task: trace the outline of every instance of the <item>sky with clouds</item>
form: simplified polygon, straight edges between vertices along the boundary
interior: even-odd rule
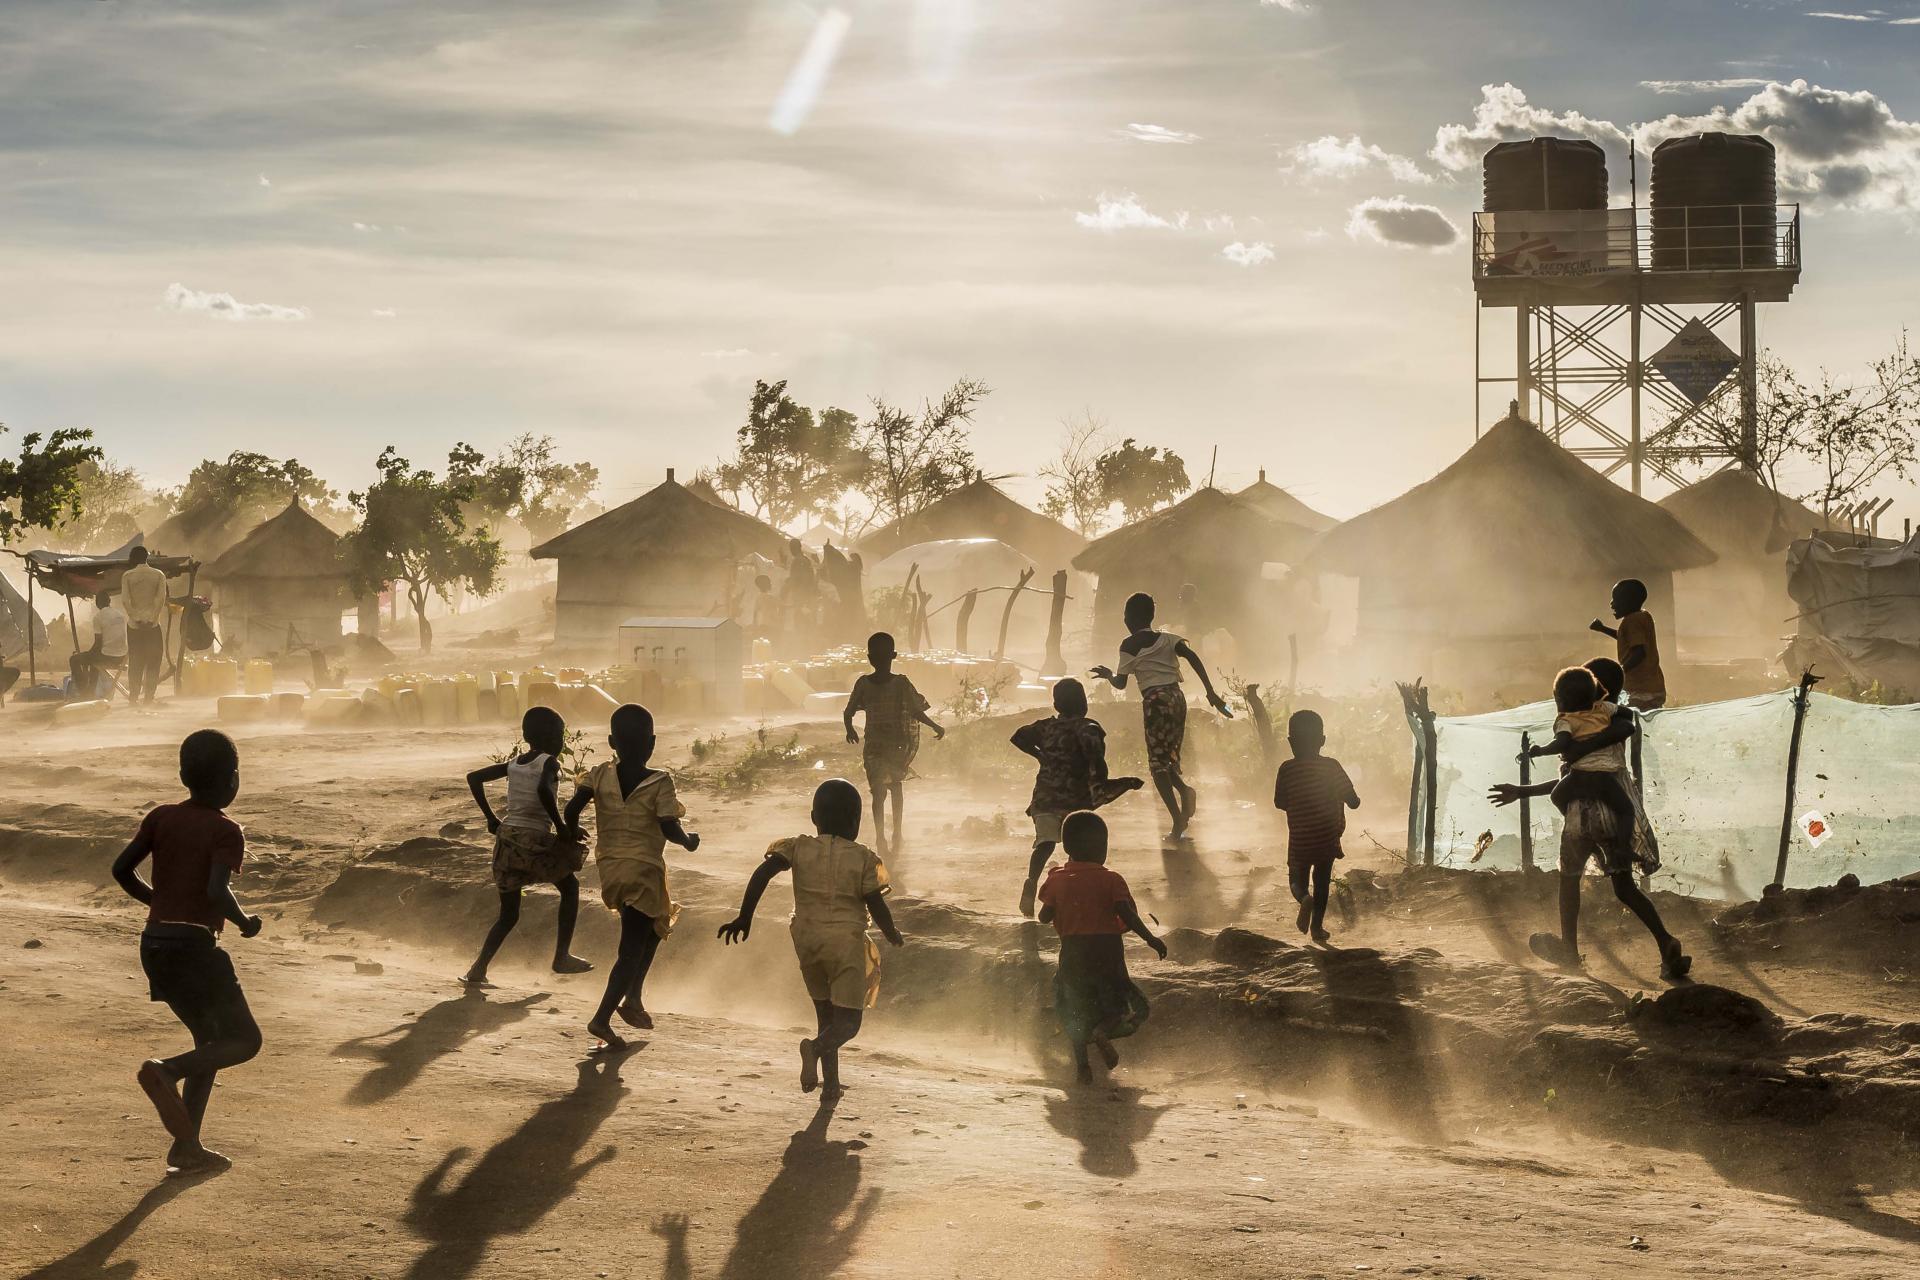
[[[1120,433],[1174,446],[1203,474],[1216,446],[1222,482],[1249,481],[1258,467],[1336,515],[1362,510],[1428,475],[1472,441],[1474,313],[1463,233],[1479,200],[1478,157],[1494,141],[1546,132],[1591,136],[1609,150],[1616,198],[1625,199],[1626,147],[1705,127],[1764,133],[1779,147],[1782,198],[1804,202],[1806,273],[1794,303],[1762,309],[1762,340],[1795,361],[1851,372],[1913,320],[1920,223],[1920,0],[1850,10],[1762,0],[1177,0],[563,0],[394,5],[383,0],[12,0],[0,32],[0,204],[12,305],[0,313],[0,418],[16,431],[90,425],[112,454],[171,484],[200,457],[244,447],[297,456],[346,487],[366,479],[383,444],[436,463],[457,438],[489,448],[524,430],[550,431],[601,465],[614,501],[725,451],[754,377],[786,377],[802,401],[861,408],[872,394],[912,403],[967,375],[994,387],[975,438],[987,470],[1030,474],[1051,451],[1063,419],[1090,409]]]

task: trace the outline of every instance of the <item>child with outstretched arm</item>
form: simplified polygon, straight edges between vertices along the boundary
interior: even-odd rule
[[[692,853],[699,847],[699,837],[682,827],[686,811],[677,796],[671,775],[649,764],[656,742],[653,717],[643,705],[625,704],[613,711],[609,741],[616,757],[595,767],[580,784],[566,808],[564,826],[575,830],[582,811],[591,800],[595,814],[595,855],[604,905],[618,913],[621,929],[618,957],[610,970],[602,999],[586,1030],[612,1050],[625,1048],[625,1041],[612,1030],[611,1018],[615,1010],[632,1027],[650,1031],[654,1023],[645,1008],[642,988],[660,942],[669,934],[680,910],[669,894],[664,849],[668,841]]]
[[[570,948],[578,910],[579,883],[576,874],[584,864],[584,851],[577,828],[563,820],[557,806],[558,758],[565,749],[565,722],[556,710],[531,706],[523,716],[521,733],[527,749],[507,761],[470,772],[466,780],[494,838],[493,875],[499,896],[499,915],[484,940],[482,950],[461,981],[474,986],[489,986],[488,969],[500,946],[518,922],[522,890],[532,884],[551,883],[560,891],[560,903],[552,970],[567,975],[592,970],[592,963],[572,954]],[[496,816],[488,801],[484,784],[504,778],[508,783],[505,815]]]
[[[194,1049],[170,1058],[143,1062],[136,1077],[173,1141],[167,1155],[168,1168],[182,1172],[211,1172],[230,1162],[201,1143],[202,1125],[217,1072],[250,1061],[261,1050],[261,1036],[227,953],[217,945],[224,923],[233,923],[243,938],[256,937],[263,925],[259,917],[247,914],[233,895],[229,880],[244,864],[244,833],[224,812],[240,790],[237,746],[223,732],[202,730],[189,735],[179,747],[179,776],[189,795],[183,802],[159,805],[147,813],[135,837],[113,863],[112,875],[129,895],[149,908],[139,950],[151,1000],[165,1003],[193,1037]],[[151,856],[152,883],[141,880],[137,869]]]
[[[1321,944],[1331,938],[1323,923],[1329,898],[1333,862],[1344,856],[1340,843],[1346,827],[1346,809],[1357,809],[1361,803],[1347,772],[1337,760],[1323,754],[1327,736],[1321,715],[1304,709],[1289,718],[1288,740],[1293,757],[1280,765],[1276,775],[1274,804],[1289,817],[1288,867],[1290,890],[1298,905],[1297,928]]]
[[[794,906],[789,929],[804,984],[817,1012],[817,1036],[800,1041],[801,1089],[808,1093],[824,1085],[824,1100],[836,1100],[844,1090],[838,1071],[838,1049],[858,1035],[864,1011],[877,1003],[880,969],[879,952],[866,931],[869,917],[894,947],[905,944],[885,900],[890,888],[886,867],[875,852],[858,843],[862,799],[853,784],[841,778],[822,782],[814,794],[811,814],[816,833],[775,841],[749,881],[738,916],[717,931],[724,944],[747,941],[754,913],[767,885],[781,872],[792,871]]]
[[[1089,674],[1123,690],[1131,677],[1139,686],[1149,772],[1172,820],[1168,840],[1183,841],[1197,806],[1197,791],[1185,781],[1181,765],[1188,706],[1181,685],[1180,662],[1187,663],[1201,682],[1210,705],[1224,717],[1231,714],[1223,698],[1216,692],[1203,662],[1186,640],[1172,632],[1154,631],[1155,601],[1151,595],[1136,592],[1126,601],[1122,615],[1129,634],[1121,643],[1117,669],[1095,666]]]
[[[1618,716],[1625,715],[1631,725],[1631,713],[1604,699],[1599,681],[1587,666],[1564,669],[1555,677],[1554,694],[1557,712],[1552,740],[1528,748],[1530,757],[1562,756],[1566,763],[1549,797],[1563,816],[1576,798],[1599,802],[1611,812],[1610,861],[1623,865],[1631,860],[1631,846],[1639,813],[1628,781],[1625,743],[1609,733],[1606,744],[1597,740],[1611,728]],[[1585,749],[1577,752],[1572,749],[1578,744]]]
[[[1133,1035],[1149,1015],[1149,1002],[1127,974],[1123,944],[1124,934],[1133,932],[1165,960],[1168,948],[1141,920],[1124,877],[1104,866],[1108,851],[1108,829],[1103,819],[1088,810],[1068,814],[1062,825],[1062,840],[1070,861],[1053,869],[1039,892],[1041,923],[1052,923],[1060,936],[1059,966],[1054,982],[1056,1014],[1072,1046],[1078,1084],[1093,1082],[1088,1047],[1096,1048],[1109,1072],[1121,1061],[1111,1041]]]
[[[1056,715],[1022,726],[1009,739],[1014,747],[1039,762],[1028,812],[1034,824],[1034,840],[1020,902],[1021,913],[1031,919],[1040,876],[1060,837],[1062,820],[1071,812],[1095,809],[1143,785],[1138,777],[1108,778],[1104,728],[1089,716],[1085,687],[1076,679],[1066,678],[1056,682],[1051,693]]]
[[[903,786],[918,748],[918,726],[931,728],[937,740],[944,737],[944,729],[927,714],[930,704],[907,677],[891,670],[897,654],[893,636],[879,631],[868,638],[868,657],[874,671],[857,678],[842,716],[848,743],[863,743],[853,724],[855,713],[865,712],[863,759],[874,811],[875,844],[881,856],[900,852]],[[891,798],[893,845],[888,842],[885,805]]]

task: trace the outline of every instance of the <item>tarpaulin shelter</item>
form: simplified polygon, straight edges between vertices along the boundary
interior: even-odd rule
[[[621,623],[633,616],[725,616],[739,564],[754,553],[775,560],[784,556],[786,537],[760,520],[702,497],[677,482],[670,468],[665,482],[637,498],[600,515],[532,549],[533,558],[557,561],[555,642],[613,649]]]
[[[124,546],[107,555],[86,555],[47,550],[19,553],[25,564],[28,579],[27,606],[31,614],[36,590],[50,591],[66,600],[70,633],[78,649],[78,635],[72,602],[75,597],[90,599],[101,592],[118,593],[122,576],[133,564],[130,554],[133,548],[144,544],[138,534]],[[199,562],[189,556],[152,554],[147,562],[171,578],[186,574],[190,584],[200,568]],[[29,679],[37,678],[37,643],[44,641],[44,632],[28,647]]]
[[[277,515],[255,526],[245,537],[205,567],[224,643],[261,653],[283,647],[289,639],[312,647],[341,641],[341,614],[351,603],[346,572],[339,561],[339,536],[305,509],[296,498]]]
[[[1874,684],[1906,694],[1920,693],[1920,534],[1903,544],[1888,546],[1836,545],[1840,537],[1815,536],[1796,541],[1786,555],[1787,591],[1797,609],[1796,633],[1782,658],[1793,670],[1816,664],[1829,676],[1842,676],[1863,687]]]
[[[5,577],[0,577],[0,659],[24,651],[30,646],[39,647],[46,645],[45,623],[31,608],[25,595]]]
[[[912,515],[887,525],[860,540],[859,549],[868,562],[882,560],[904,547],[918,543],[958,539],[991,538],[1004,543],[1032,559],[1043,575],[1067,567],[1087,545],[1087,540],[1061,524],[1016,502],[984,477],[963,486]]]
[[[1693,654],[1718,658],[1773,658],[1795,629],[1793,618],[1798,611],[1787,591],[1787,550],[1793,542],[1829,526],[1818,513],[1767,487],[1753,471],[1735,465],[1675,492],[1658,503],[1718,556],[1714,564],[1674,574],[1674,630]]]

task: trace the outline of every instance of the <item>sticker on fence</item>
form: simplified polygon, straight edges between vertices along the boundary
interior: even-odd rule
[[[1832,834],[1831,828],[1821,813],[1817,811],[1809,811],[1798,818],[1798,826],[1812,847],[1817,848],[1827,840]]]

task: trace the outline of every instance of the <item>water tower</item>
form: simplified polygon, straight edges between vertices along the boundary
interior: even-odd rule
[[[1675,440],[1690,419],[1735,396],[1742,430],[1738,447],[1715,451],[1750,464],[1756,432],[1756,304],[1787,301],[1800,275],[1799,206],[1776,204],[1774,147],[1763,138],[1709,133],[1669,139],[1653,151],[1650,201],[1640,205],[1636,172],[1631,206],[1610,209],[1605,155],[1592,141],[1543,137],[1496,145],[1484,159],[1484,210],[1474,218],[1473,273],[1476,297],[1475,429],[1486,384],[1511,384],[1526,416],[1610,477],[1625,469],[1636,494],[1647,472],[1681,484]],[[1482,348],[1480,309],[1509,307],[1515,314],[1514,374],[1489,373]],[[1649,408],[1661,419],[1653,431],[1642,431]]]

